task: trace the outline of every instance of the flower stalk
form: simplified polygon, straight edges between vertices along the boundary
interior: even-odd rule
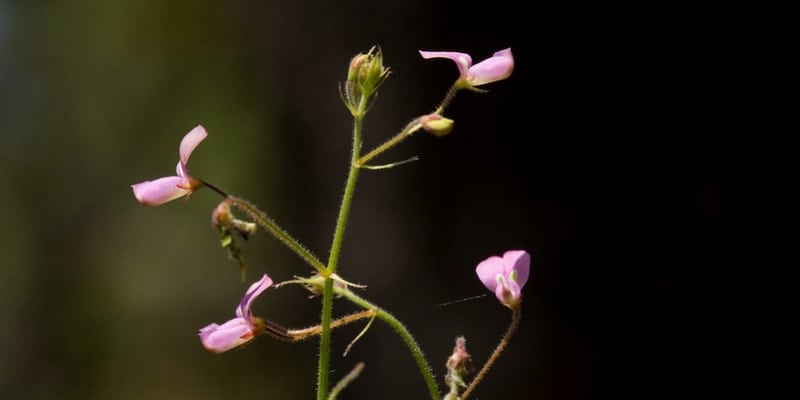
[[[307,249],[302,245],[262,211],[246,200],[232,196],[228,196],[226,201],[243,211],[256,221],[256,223],[292,250],[299,256],[320,273],[324,273],[326,269],[325,265]]]
[[[521,317],[521,307],[519,303],[512,310],[512,317],[511,322],[499,343],[487,361],[460,397],[460,400],[466,400],[469,396],[483,379],[507,346],[511,338],[515,332],[519,324]]]

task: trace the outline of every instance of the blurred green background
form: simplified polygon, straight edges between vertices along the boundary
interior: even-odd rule
[[[349,157],[351,120],[336,91],[352,55],[380,44],[392,73],[366,120],[366,148],[380,144],[413,117],[432,110],[456,77],[456,67],[448,60],[422,60],[417,49],[469,51],[477,61],[510,46],[518,63],[511,79],[488,86],[489,94],[459,93],[446,115],[456,120],[455,132],[441,139],[420,133],[381,158],[385,163],[419,155],[420,160],[391,170],[362,172],[340,264],[345,279],[369,285],[363,296],[396,313],[416,336],[440,378],[455,337],[463,334],[477,365],[487,358],[506,326],[510,314],[491,296],[443,305],[486,292],[472,272],[479,261],[509,249],[526,249],[533,254],[533,275],[524,292],[523,322],[510,347],[476,393],[478,398],[572,399],[671,396],[710,380],[707,370],[721,352],[713,334],[713,267],[731,263],[739,182],[734,145],[705,125],[683,124],[687,116],[699,116],[706,88],[679,86],[703,68],[703,52],[660,30],[668,18],[649,10],[610,5],[583,7],[556,1],[514,5],[413,1],[32,1],[0,1],[0,263],[0,399],[131,399],[314,398],[317,340],[292,345],[263,336],[244,349],[217,356],[203,351],[196,334],[200,326],[229,319],[247,286],[220,246],[209,216],[219,197],[203,189],[187,200],[147,209],[134,200],[130,184],[173,173],[180,138],[199,123],[210,133],[191,158],[192,173],[255,203],[322,259],[327,257]],[[345,358],[338,356],[362,326],[347,327],[335,332],[332,382],[365,360],[366,370],[341,397],[357,399],[425,399],[425,387],[401,341],[378,322]],[[250,282],[265,272],[279,282],[310,271],[300,260],[261,231],[243,246]],[[315,324],[320,303],[295,287],[267,291],[254,305],[255,313],[292,328]],[[340,315],[354,308],[341,301],[334,311]]]

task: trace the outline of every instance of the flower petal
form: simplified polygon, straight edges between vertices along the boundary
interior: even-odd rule
[[[504,269],[505,262],[503,258],[495,256],[491,256],[477,265],[476,272],[480,280],[490,291],[495,292],[499,286],[496,278],[498,275],[505,276],[505,267]]]
[[[246,343],[255,337],[251,327],[244,318],[235,318],[220,325],[213,323],[199,330],[199,335],[203,346],[208,350],[214,353],[221,353]]]
[[[151,181],[147,181],[131,185],[136,199],[141,203],[147,206],[157,206],[185,195],[191,192],[180,187],[186,184],[186,180],[179,176],[172,176],[170,177],[164,177]]]
[[[493,56],[470,67],[468,73],[469,77],[469,81],[473,86],[477,86],[505,79],[509,77],[513,71],[514,67],[514,60],[510,48],[508,48],[494,53]]]
[[[530,271],[530,263],[531,259],[530,254],[523,250],[512,250],[504,253],[503,258],[505,261],[507,269],[505,275],[508,276],[512,270],[516,270],[517,274],[516,282],[518,283],[520,289],[525,285],[528,280]]]
[[[207,136],[207,132],[202,125],[198,125],[185,135],[180,144],[179,149],[180,160],[183,165],[184,169],[192,153],[199,143],[203,141]]]
[[[446,58],[452,60],[457,64],[460,74],[460,78],[466,78],[469,70],[472,64],[472,60],[469,54],[458,52],[436,51],[427,51],[419,50],[420,55],[425,59],[436,58]]]
[[[273,284],[272,279],[265,273],[260,280],[252,284],[247,291],[236,310],[237,317],[241,317],[246,319],[252,325],[252,313],[250,309],[252,302],[266,289]]]

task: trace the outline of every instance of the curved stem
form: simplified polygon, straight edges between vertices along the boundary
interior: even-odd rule
[[[232,205],[242,210],[252,218],[263,228],[292,250],[320,273],[325,272],[325,267],[322,262],[283,229],[279,226],[262,211],[244,199],[228,195],[227,200]]]
[[[391,314],[366,300],[356,295],[351,290],[335,288],[336,294],[341,295],[356,304],[368,310],[374,310],[375,316],[385,322],[396,331],[411,352],[413,357],[428,388],[432,400],[441,400],[441,395],[430,367],[421,348],[414,338],[405,326]]]
[[[464,392],[460,398],[460,400],[466,400],[485,376],[503,351],[507,345],[511,337],[514,333],[519,324],[521,315],[520,309],[521,308],[519,304],[514,308],[512,310],[512,319],[510,324],[500,342],[490,357],[476,376]]]

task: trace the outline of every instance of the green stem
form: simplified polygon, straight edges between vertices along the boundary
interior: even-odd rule
[[[444,99],[436,109],[433,113],[437,115],[441,115],[452,100],[460,88],[459,84],[457,81],[448,91]]]
[[[408,123],[402,131],[379,146],[368,153],[356,161],[357,166],[361,166],[365,164],[370,160],[399,143],[421,128],[422,126],[420,120],[420,116]]]
[[[363,120],[367,106],[367,97],[363,96],[354,115],[354,120],[351,159],[348,175],[336,225],[327,266],[323,275],[326,279],[323,292],[323,298],[321,314],[321,328],[318,370],[317,400],[326,400],[328,393],[328,378],[330,359],[331,327],[333,300],[333,279],[329,276],[336,272],[347,222],[355,190],[359,172],[357,164],[360,154],[362,139]]]
[[[234,196],[228,196],[226,200],[232,205],[242,210],[252,218],[263,228],[292,250],[309,264],[321,273],[325,270],[325,266],[321,261],[270,218],[262,211],[252,204],[245,200]]]
[[[464,392],[460,398],[460,400],[466,400],[485,376],[503,351],[507,345],[511,337],[514,333],[519,324],[521,315],[521,308],[518,303],[512,310],[512,319],[510,324],[500,342],[490,357],[476,376]]]
[[[363,369],[365,364],[362,362],[360,362],[333,388],[328,399],[329,400],[335,400],[340,392],[348,385],[359,376]]]
[[[369,152],[356,161],[358,166],[363,166],[369,161],[378,155],[393,147],[407,138],[420,129],[422,126],[421,119],[424,117],[417,117],[407,124],[399,133],[382,144]],[[457,82],[452,86],[451,86],[443,100],[433,113],[428,115],[441,115],[460,89],[459,82]]]
[[[333,299],[333,280],[328,277],[325,281],[323,293],[321,323],[320,346],[318,364],[317,391],[317,400],[325,400],[328,396],[329,376],[331,331],[331,327]]]
[[[395,330],[404,342],[411,352],[413,357],[428,388],[432,400],[441,400],[441,395],[430,367],[421,348],[409,331],[402,323],[389,313],[366,300],[356,295],[350,290],[336,288],[336,294],[344,297],[365,309],[370,310],[374,310],[376,317],[382,320]]]

